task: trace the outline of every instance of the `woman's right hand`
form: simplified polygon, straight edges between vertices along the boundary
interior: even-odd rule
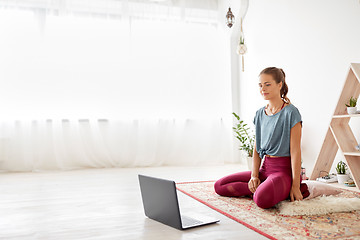
[[[257,177],[251,177],[250,181],[248,183],[248,187],[251,192],[254,193],[259,185],[260,185],[261,182],[259,178]]]

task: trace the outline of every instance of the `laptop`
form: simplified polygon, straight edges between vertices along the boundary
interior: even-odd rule
[[[180,230],[183,230],[191,228],[210,224],[214,223],[219,222],[219,220],[197,214],[196,218],[180,214],[176,186],[174,181],[163,179],[142,175],[138,175],[145,214],[149,218],[157,221]]]

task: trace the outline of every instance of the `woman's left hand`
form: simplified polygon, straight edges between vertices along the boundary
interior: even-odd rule
[[[299,187],[292,185],[292,187],[290,191],[290,195],[291,201],[292,202],[296,200],[303,200],[303,197]]]

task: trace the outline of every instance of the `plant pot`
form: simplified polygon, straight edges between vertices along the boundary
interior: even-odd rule
[[[348,174],[337,174],[337,179],[339,184],[343,184],[350,179]]]
[[[348,114],[356,114],[357,112],[357,107],[347,107],[347,110]]]
[[[247,160],[247,162],[248,170],[250,170],[251,172],[252,168],[253,157],[249,157],[248,155]]]
[[[247,48],[245,44],[239,44],[237,48],[237,53],[240,55],[242,55],[246,53],[247,52]]]

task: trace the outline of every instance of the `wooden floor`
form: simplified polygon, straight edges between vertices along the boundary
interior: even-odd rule
[[[178,194],[181,207],[184,213],[192,211],[221,219],[219,223],[183,231],[177,230],[147,218],[144,214],[138,184],[137,173],[145,174],[174,180],[178,182],[183,181],[210,180],[218,179],[224,175],[246,169],[238,165],[224,165],[226,166],[202,167],[170,167],[148,168],[96,169],[91,169],[61,172],[25,173],[0,173],[0,239],[59,239],[63,240],[76,239],[141,239],[146,240],[155,239],[180,240],[193,239],[266,239],[265,237],[224,216],[189,197],[179,192]]]
[[[174,240],[201,239],[267,239],[261,235],[226,217],[191,198],[179,192],[178,193],[180,203],[183,213],[196,212],[220,219],[220,223],[183,231],[177,230],[147,218],[144,214],[138,183],[137,174],[144,174],[174,180],[178,182],[186,181],[215,180],[225,175],[239,171],[246,170],[245,166],[233,165],[202,167],[173,167],[141,168],[91,169],[61,172],[23,173],[0,173],[0,239],[59,239],[63,240],[76,239],[141,239],[145,240],[158,239]]]

